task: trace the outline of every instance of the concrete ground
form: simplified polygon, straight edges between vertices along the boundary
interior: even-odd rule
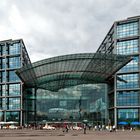
[[[88,130],[86,134],[83,134],[83,131],[72,130],[67,133],[63,132],[61,131],[63,130],[0,130],[0,140],[47,140],[45,139],[50,140],[140,140],[140,132],[139,130],[135,131],[121,131],[121,130],[116,132],[100,131],[95,131],[97,132],[90,130],[90,131]]]

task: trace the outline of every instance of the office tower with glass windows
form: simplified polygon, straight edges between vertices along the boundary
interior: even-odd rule
[[[15,71],[23,66],[24,66],[29,63],[30,63],[30,60],[25,47],[24,43],[22,39],[18,39],[20,40],[10,40],[0,41],[0,121],[4,121],[6,122],[11,121],[15,121],[19,123],[19,125],[22,125],[23,107],[23,84],[22,82],[16,74]]]
[[[140,29],[140,16],[137,16],[114,22],[114,23],[101,44],[96,53],[76,54],[60,56],[41,60],[31,64],[29,57],[22,40],[8,40],[0,42],[0,121],[17,121],[21,125],[26,123],[39,122],[44,121],[42,120],[60,122],[65,120],[70,121],[79,121],[88,120],[95,124],[111,123],[113,125],[117,125],[123,121],[130,123],[140,121]],[[18,75],[15,74],[15,70]],[[104,85],[100,83],[106,83]]]
[[[138,17],[134,17],[128,18],[124,20],[114,22],[113,26],[111,28],[97,51],[97,52],[112,53],[119,54],[128,55],[132,56],[133,60],[130,62],[115,74],[114,83],[110,89],[108,93],[109,105],[109,116],[112,121],[112,123],[119,124],[119,122],[124,121],[128,122],[140,121],[140,29],[140,16],[136,16]]]

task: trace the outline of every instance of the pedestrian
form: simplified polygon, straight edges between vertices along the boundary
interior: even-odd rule
[[[66,131],[68,134],[69,127],[70,126],[66,125]]]
[[[96,131],[97,131],[97,127],[96,124],[94,128],[95,130]]]
[[[117,126],[113,125],[113,132],[116,132],[116,127]]]
[[[86,125],[85,123],[83,129],[84,127],[84,134],[86,134]]]

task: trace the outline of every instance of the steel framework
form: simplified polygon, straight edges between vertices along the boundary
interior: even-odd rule
[[[27,87],[36,88],[40,88],[52,91],[58,91],[59,89],[77,85],[82,84],[102,83],[106,83],[108,78],[110,77],[117,71],[125,65],[130,61],[133,59],[129,56],[119,55],[114,54],[96,53],[85,53],[81,54],[74,54],[55,57],[36,62],[26,66],[16,71],[17,74],[21,79]]]

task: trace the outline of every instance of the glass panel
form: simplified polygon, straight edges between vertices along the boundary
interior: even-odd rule
[[[125,74],[123,75],[118,75],[118,78],[122,80],[120,81],[121,80],[117,80],[117,89],[128,89],[135,88],[139,88],[138,78],[138,74]]]
[[[20,118],[20,112],[6,112],[6,121],[14,121],[19,122]]]
[[[118,122],[125,121],[129,122],[138,121],[138,109],[118,109]]]
[[[7,109],[7,98],[2,98],[2,109],[5,110]]]
[[[21,48],[20,43],[16,43],[12,45],[9,45],[9,54],[12,55],[16,54],[20,54]]]
[[[10,71],[8,72],[9,76],[9,82],[15,82],[20,81],[19,77],[16,75],[15,71]]]
[[[134,59],[130,62],[128,64],[118,71],[118,73],[121,72],[131,72],[138,71],[139,67],[138,66],[139,58],[140,57],[136,56],[132,58]]]
[[[0,111],[0,121],[4,121],[4,112]]]
[[[138,53],[138,41],[136,38],[135,40],[131,40],[125,41],[117,42],[117,54],[125,54],[123,55],[129,54],[133,54]]]
[[[7,85],[1,85],[2,87],[2,96],[6,96],[7,94]]]
[[[2,53],[1,51],[2,55],[3,55],[7,54],[6,47],[4,44],[2,47],[2,51],[1,49]]]
[[[9,87],[9,96],[20,95],[20,84],[10,84]]]
[[[2,110],[3,109],[2,104],[2,98],[0,98],[0,110]]]
[[[2,82],[6,82],[6,72],[4,71],[2,71]]]
[[[20,109],[20,98],[8,98],[8,109],[11,110],[16,109]]]
[[[121,92],[117,92],[117,105],[120,106],[139,106],[140,105],[139,102],[140,97],[139,96],[139,92],[137,91],[132,91],[128,92],[124,91],[119,91]]]
[[[9,68],[15,68],[15,69],[20,67],[21,66],[20,57],[11,57],[13,58],[9,58]]]
[[[117,26],[117,37],[119,38],[131,36],[138,35],[138,22],[134,22],[132,23],[122,24]]]
[[[95,123],[99,122],[103,124],[105,124],[105,122],[107,118],[107,104],[106,100],[107,88],[105,84],[99,84],[91,85],[93,84],[89,84],[87,85],[81,85],[69,88],[62,89],[57,92],[52,92],[45,90],[37,90],[37,117],[38,121],[44,120],[48,120],[50,121],[54,120],[58,121],[62,120],[77,121],[87,119],[85,120],[91,121]]]
[[[3,58],[2,61],[2,69],[5,69],[6,67],[6,59]]]

